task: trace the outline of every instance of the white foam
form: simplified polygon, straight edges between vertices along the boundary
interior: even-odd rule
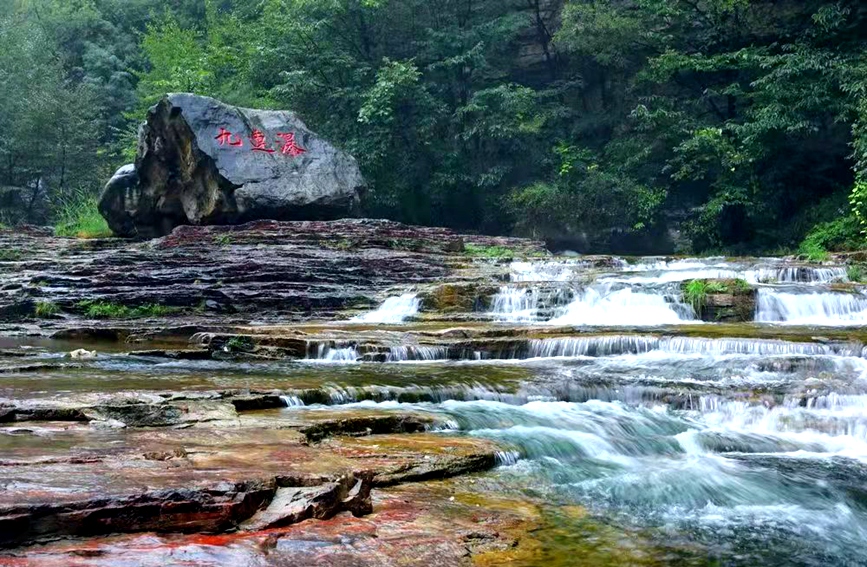
[[[375,323],[394,324],[401,323],[408,318],[416,315],[419,311],[421,302],[415,293],[408,293],[394,297],[390,297],[380,306],[375,310],[355,317],[350,320],[353,322],[366,323]]]

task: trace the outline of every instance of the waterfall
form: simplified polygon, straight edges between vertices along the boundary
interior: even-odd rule
[[[841,266],[831,267],[786,266],[774,267],[758,268],[745,272],[744,279],[751,283],[806,283],[811,284],[820,283],[845,282],[849,281],[846,268]]]
[[[577,291],[570,287],[544,288],[534,286],[527,288],[504,286],[494,298],[490,313],[496,320],[511,322],[546,322],[553,325],[588,326],[643,326],[673,324],[696,321],[695,313],[691,307],[680,302],[680,291],[677,286],[627,287],[610,282],[605,282]]]
[[[797,293],[768,288],[758,290],[757,304],[755,318],[756,322],[766,322],[796,325],[855,325],[867,323],[867,297],[863,293],[829,292]]]
[[[552,317],[560,311],[574,299],[575,293],[571,286],[550,288],[551,287],[542,288],[534,286],[528,288],[508,286],[503,286],[494,297],[490,312],[496,320],[507,322],[540,322]]]
[[[860,344],[857,349],[817,343],[804,343],[765,339],[717,339],[682,337],[666,337],[619,335],[588,337],[573,337],[550,339],[538,339],[530,341],[528,357],[533,358],[566,357],[595,357],[650,353],[654,351],[658,352],[682,355],[709,355],[713,356],[734,355],[831,355],[858,356],[860,352]]]
[[[695,321],[695,315],[691,308],[678,302],[679,294],[674,295],[666,290],[656,290],[638,291],[631,288],[626,288],[613,291],[607,286],[595,286],[582,291],[559,315],[548,321],[551,325],[569,325],[639,326],[677,324],[689,321]]]
[[[342,346],[325,342],[316,344],[316,352],[311,354],[311,350],[308,346],[308,353],[307,360],[323,362],[355,362],[362,357],[354,346]]]
[[[449,358],[448,348],[440,346],[398,346],[389,348],[386,360],[389,362],[412,361],[424,361],[445,360]]]
[[[491,312],[497,320],[512,322],[531,322],[536,321],[540,299],[540,294],[538,288],[519,288],[504,286],[499,291],[492,301]]]
[[[303,401],[299,396],[295,395],[281,395],[280,398],[282,400],[286,407],[300,407],[305,405]]]
[[[419,311],[421,302],[415,293],[408,293],[400,296],[390,297],[381,305],[375,310],[355,317],[350,320],[353,322],[366,323],[375,323],[394,324],[401,323],[408,318],[416,315]]]

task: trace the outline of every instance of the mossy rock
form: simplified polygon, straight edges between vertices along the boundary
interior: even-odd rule
[[[422,304],[422,310],[426,312],[436,312],[447,313],[462,312],[485,311],[490,305],[492,296],[498,291],[492,286],[472,283],[473,284],[444,284],[419,294]]]
[[[745,281],[741,279],[697,279],[683,282],[682,287],[685,302],[691,304],[699,318],[704,321],[715,322],[753,322],[756,308],[756,290]]]

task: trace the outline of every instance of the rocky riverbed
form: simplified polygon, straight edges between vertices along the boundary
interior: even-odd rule
[[[587,565],[858,565],[866,554],[865,475],[867,300],[848,259],[822,266],[781,259],[689,259],[552,256],[536,241],[463,235],[379,220],[258,222],[234,227],[179,227],[163,238],[147,242],[59,239],[37,229],[0,233],[0,565],[573,565],[578,557]]]

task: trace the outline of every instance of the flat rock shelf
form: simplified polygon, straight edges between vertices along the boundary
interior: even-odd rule
[[[180,227],[152,242],[64,240],[36,230],[1,233],[0,274],[0,566],[234,565],[277,566],[503,565],[671,565],[865,565],[867,533],[867,296],[844,259],[819,265],[783,258],[632,258],[551,255],[536,241],[476,236],[375,220],[259,222],[236,226]]]

